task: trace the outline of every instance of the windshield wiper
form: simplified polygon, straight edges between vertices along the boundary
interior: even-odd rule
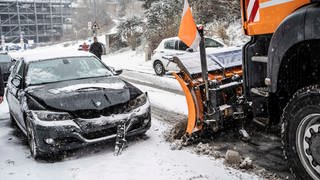
[[[86,79],[94,78],[105,77],[109,77],[113,75],[107,74],[105,75],[99,76],[89,77],[85,77],[73,79],[69,79],[57,81],[48,82],[44,82],[35,84],[29,84],[29,86],[41,85],[53,83],[57,83],[67,81],[81,80]]]
[[[80,88],[75,91],[80,92],[96,91],[103,90],[106,88],[98,87],[82,87],[84,88]]]

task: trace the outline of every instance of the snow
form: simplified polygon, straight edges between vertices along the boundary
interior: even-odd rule
[[[181,88],[178,82],[174,78],[162,77],[156,76],[152,67],[152,61],[144,61],[144,55],[142,52],[138,52],[127,50],[128,51],[113,54],[106,56],[102,58],[107,65],[117,69],[124,69],[134,71],[128,75],[125,74],[121,76],[127,79],[137,81],[142,83],[146,83],[152,85],[161,85],[161,86],[179,91]],[[148,93],[152,106],[158,107],[169,111],[173,111],[179,113],[187,115],[188,113],[186,101],[184,96],[178,94],[172,93],[147,86],[141,85],[134,83],[135,86],[144,91]],[[140,73],[134,73],[138,71]],[[143,78],[140,77],[143,76]]]
[[[36,84],[40,82],[56,81],[59,79],[57,79],[58,77],[53,74],[46,71],[43,71],[43,69],[37,68],[31,68],[33,69],[29,70],[27,74],[25,80],[26,78],[26,84],[29,85],[32,81],[35,85]]]
[[[62,88],[54,89],[50,89],[49,92],[55,94],[59,94],[61,92],[73,92],[80,89],[92,88],[96,88],[113,89],[123,89],[125,85],[123,82],[119,82],[115,83],[102,83],[84,84],[79,84],[68,86]]]
[[[215,160],[205,156],[200,156],[188,151],[171,151],[168,143],[164,142],[162,135],[168,126],[155,119],[153,119],[153,125],[151,129],[147,134],[148,138],[145,140],[133,140],[129,142],[129,147],[123,151],[122,155],[118,156],[113,156],[113,143],[97,146],[93,148],[84,149],[79,152],[74,152],[77,155],[69,157],[62,161],[53,163],[41,162],[36,161],[31,158],[28,147],[17,132],[9,126],[9,120],[0,120],[0,154],[0,173],[1,179],[12,180],[18,180],[22,179],[26,180],[59,179],[75,179],[79,180],[109,178],[107,179],[132,180],[151,179],[158,180],[171,179],[175,180],[182,179],[189,179],[195,177],[204,177],[198,179],[259,179],[255,176],[251,175],[235,170],[224,167],[222,160]]]
[[[71,45],[72,49],[68,48],[70,50],[65,50],[67,49],[63,47],[59,47],[54,49],[47,49],[41,48],[43,49],[37,49],[19,52],[17,52],[11,53],[12,56],[16,58],[24,58],[25,61],[28,62],[43,60],[49,59],[53,59],[65,57],[75,57],[90,56],[94,56],[94,55],[88,52],[83,51],[79,51]]]
[[[109,66],[112,67],[119,69],[124,69],[148,73],[154,73],[154,72],[151,61],[145,61],[144,54],[143,52],[128,50],[120,53],[116,53],[105,56],[102,57],[103,61]]]
[[[9,110],[8,105],[6,99],[6,97],[4,97],[4,101],[0,104],[0,122],[1,120],[1,119],[5,119],[9,118]]]
[[[187,115],[188,113],[187,105],[186,101],[185,96],[180,95],[173,93],[168,92],[154,88],[137,84],[134,84],[135,86],[144,91],[148,92],[148,93],[150,100],[152,106],[160,108],[178,113]]]

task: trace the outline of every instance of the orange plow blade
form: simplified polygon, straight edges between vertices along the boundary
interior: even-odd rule
[[[187,135],[191,135],[194,131],[196,124],[196,113],[197,115],[196,109],[195,102],[192,95],[190,90],[189,89],[187,85],[180,76],[179,76],[175,73],[173,73],[173,74],[178,81],[183,90],[184,94],[185,94],[188,107],[188,120],[187,127],[186,131]]]

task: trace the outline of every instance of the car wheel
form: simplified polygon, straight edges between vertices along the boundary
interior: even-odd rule
[[[34,129],[31,124],[30,122],[25,123],[27,124],[27,137],[30,150],[31,154],[31,156],[35,159],[39,159],[44,157],[44,153],[40,151],[37,143],[37,137],[34,131]]]
[[[309,86],[311,87],[304,88],[298,91],[290,101],[284,110],[282,117],[282,140],[285,158],[287,159],[290,170],[296,179],[320,179],[320,105],[320,86]]]
[[[162,76],[165,74],[165,69],[161,61],[156,61],[154,64],[154,70],[157,75]]]

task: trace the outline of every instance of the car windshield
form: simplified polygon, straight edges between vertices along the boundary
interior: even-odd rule
[[[112,72],[101,62],[97,59],[93,57],[74,57],[70,58],[63,58],[32,62],[29,64],[26,76],[26,85],[36,85],[55,82],[63,81],[80,79],[96,77],[107,76],[111,76]]]
[[[10,62],[11,60],[10,56],[6,55],[1,55],[0,53],[0,62]]]

